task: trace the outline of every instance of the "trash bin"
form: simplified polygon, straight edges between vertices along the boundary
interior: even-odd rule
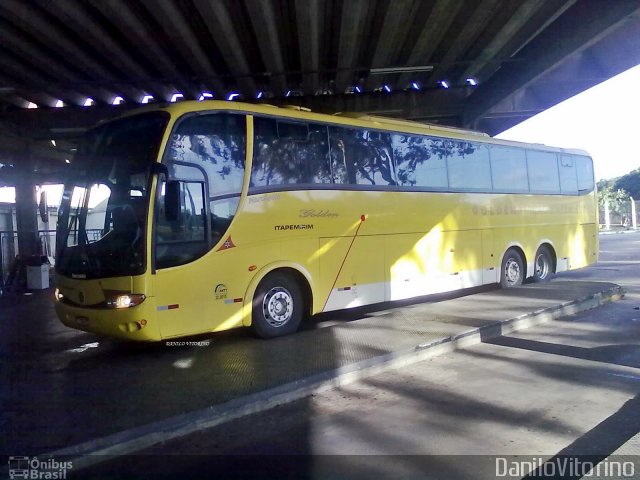
[[[43,264],[39,266],[27,266],[27,288],[33,290],[38,290],[45,289],[49,288],[49,264]]]

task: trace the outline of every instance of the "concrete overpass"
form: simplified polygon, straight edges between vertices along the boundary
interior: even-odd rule
[[[33,184],[61,181],[78,135],[97,120],[115,116],[146,101],[233,97],[247,101],[302,105],[321,112],[356,111],[473,128],[496,134],[561,101],[640,63],[640,0],[332,0],[137,0],[58,0],[54,2],[2,0],[0,8],[0,185],[17,185],[20,230],[33,230],[34,221]]]

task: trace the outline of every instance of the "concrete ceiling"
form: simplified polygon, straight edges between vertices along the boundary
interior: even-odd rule
[[[158,101],[168,101],[176,93],[196,100],[206,91],[218,99],[237,93],[246,101],[304,105],[321,112],[359,111],[474,128],[495,134],[559,102],[640,63],[640,0],[97,0],[1,0],[0,11],[0,164],[27,162],[43,173],[68,159],[78,132],[100,119],[139,105],[146,94]],[[123,105],[112,106],[115,97],[122,97]],[[88,98],[94,99],[94,106],[83,106]]]

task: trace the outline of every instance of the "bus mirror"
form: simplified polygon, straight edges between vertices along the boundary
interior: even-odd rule
[[[181,202],[180,201],[180,181],[171,180],[166,182],[165,190],[164,203],[165,218],[169,221],[175,221],[179,218]]]
[[[47,206],[46,192],[44,190],[40,192],[40,198],[38,206],[39,215],[44,223],[48,223]]]

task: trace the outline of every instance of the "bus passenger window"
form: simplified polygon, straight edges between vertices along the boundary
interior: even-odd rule
[[[446,155],[431,147],[435,139],[425,136],[415,136],[400,134],[392,134],[393,156],[396,163],[398,184],[405,187],[428,188],[446,189],[448,185],[446,161]]]
[[[250,185],[252,189],[263,187],[297,184],[304,185],[323,184],[332,183],[329,161],[327,138],[327,127],[323,125],[282,121],[257,117],[254,120],[254,130],[255,134],[253,166]]]
[[[392,151],[391,138],[388,133],[371,130],[353,129],[338,127],[330,127],[329,131],[331,150],[331,164],[334,183],[365,185],[396,185],[396,174]]]

